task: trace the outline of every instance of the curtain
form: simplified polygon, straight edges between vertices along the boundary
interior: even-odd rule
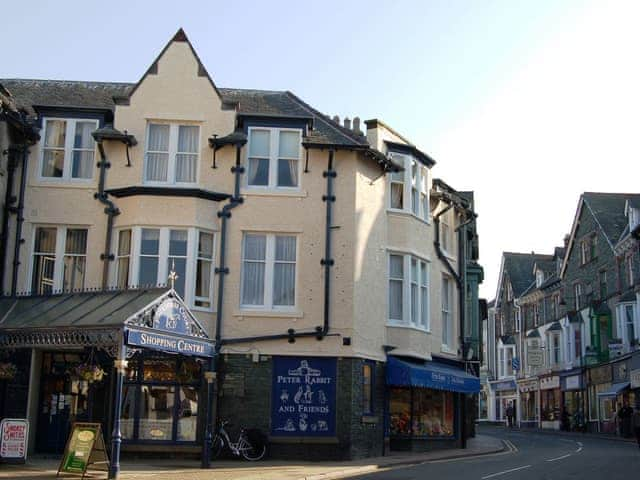
[[[273,305],[280,306],[286,305],[290,306],[295,304],[295,279],[296,237],[276,236],[276,243],[273,288]]]
[[[249,164],[248,185],[261,186],[267,186],[269,179],[270,136],[270,131],[266,130],[257,130],[255,129],[250,131],[249,148]]]
[[[146,181],[167,181],[168,158],[169,142],[169,125],[149,124],[147,154],[146,177]]]
[[[298,160],[280,159],[278,161],[278,186],[283,187],[296,187],[298,183]]]
[[[35,246],[34,251],[37,253],[48,253],[55,254],[56,244],[56,228],[37,228],[36,233]]]
[[[62,120],[47,120],[46,125],[44,138],[43,161],[41,175],[44,177],[55,177],[59,178],[63,176],[64,158],[64,152],[66,136],[66,121]]]
[[[267,186],[269,177],[269,159],[263,159],[249,158],[249,164],[248,185],[259,186]]]
[[[403,183],[391,183],[391,208],[403,209]]]
[[[75,126],[74,145],[72,164],[72,178],[91,178],[93,175],[93,167],[95,154],[94,149],[94,141],[91,134],[96,128],[96,122],[77,122]]]
[[[178,145],[176,159],[176,182],[181,182],[194,183],[196,180],[196,173],[198,154],[199,126],[179,126],[178,135]]]
[[[389,318],[396,320],[403,320],[403,257],[400,255],[390,255],[389,276]]]
[[[78,254],[85,255],[87,246],[87,229],[68,229],[66,235],[65,253],[70,254]]]
[[[298,180],[298,164],[300,144],[300,137],[298,132],[281,131],[279,134],[279,151],[278,156],[279,160],[278,169],[278,186],[293,187],[297,186]]]
[[[244,239],[244,254],[242,278],[243,283],[242,288],[242,304],[249,305],[264,305],[264,285],[266,250],[266,236],[247,234]]]

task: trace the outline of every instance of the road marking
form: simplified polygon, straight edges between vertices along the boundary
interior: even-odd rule
[[[551,462],[563,459],[571,456],[571,454],[567,454],[567,455],[562,456],[551,459],[546,460],[547,462]]]
[[[530,466],[532,465],[527,465],[525,466],[519,467],[500,472],[481,477],[482,480],[486,480],[486,479],[506,474],[512,472],[528,468],[532,467]]]

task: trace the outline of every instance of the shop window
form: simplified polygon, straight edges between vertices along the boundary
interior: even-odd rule
[[[373,377],[375,369],[375,363],[366,361],[362,367],[362,377],[363,405],[362,410],[365,415],[369,414],[373,414]]]
[[[541,390],[541,421],[560,421],[560,391],[557,389]]]
[[[77,291],[84,289],[86,266],[87,242],[88,229],[84,229],[61,227],[36,227],[35,232],[33,255],[31,290],[33,294],[49,294],[55,291]]]
[[[390,421],[390,431],[391,435],[411,435],[411,390],[403,388],[391,388],[390,391],[389,409]]]
[[[414,388],[414,394],[413,425],[413,436],[441,437],[450,437],[454,435],[454,422],[453,393],[437,390],[418,388]]]
[[[123,393],[123,438],[131,442],[141,441],[176,442],[196,442],[198,433],[197,429],[198,421],[201,371],[199,362],[191,359],[140,355],[130,361],[125,377]]]

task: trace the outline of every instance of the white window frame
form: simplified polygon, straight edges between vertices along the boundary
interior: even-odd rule
[[[636,339],[640,338],[640,334],[639,330],[640,326],[640,320],[638,317],[637,307],[635,302],[625,302],[617,305],[617,324],[618,336],[628,350],[633,339],[629,338],[627,327],[629,322],[633,325],[635,338]],[[631,308],[632,317],[632,321],[628,322],[627,315],[627,310]]]
[[[192,227],[175,225],[169,226],[146,225],[142,226],[124,226],[114,231],[114,253],[117,257],[117,244],[120,230],[131,230],[131,242],[128,287],[139,287],[141,235],[143,229],[160,230],[158,254],[158,262],[157,285],[167,285],[170,271],[169,260],[169,243],[171,230],[180,230],[187,231],[187,249],[185,273],[185,289],[183,301],[193,310],[215,312],[215,284],[216,246],[217,236],[215,231]],[[213,235],[213,256],[212,261],[213,265],[210,282],[210,308],[195,305],[195,290],[197,270],[197,243],[200,231]],[[117,267],[112,269],[110,282],[113,287],[117,287]]]
[[[299,278],[300,239],[298,234],[285,232],[271,232],[244,230],[242,234],[241,270],[239,296],[240,309],[247,311],[292,312],[297,312],[299,289],[298,277]],[[244,244],[244,239],[246,234],[266,237],[265,254],[265,271],[264,280],[263,305],[242,304],[244,283],[244,263],[245,259]],[[273,305],[273,288],[275,264],[276,242],[276,237],[291,237],[295,239],[296,245],[296,255],[295,262],[290,262],[278,261],[278,263],[295,263],[294,291],[294,305]]]
[[[302,180],[302,129],[298,128],[287,128],[256,126],[248,127],[248,141],[245,150],[245,155],[244,159],[245,163],[244,187],[249,190],[258,191],[286,191],[295,192],[300,191]],[[251,133],[257,130],[270,131],[269,166],[268,182],[267,185],[249,185],[249,175],[248,177],[250,152]],[[278,164],[278,158],[289,160],[295,160],[298,162],[297,175],[297,186],[277,186]],[[281,132],[292,132],[298,134],[299,138],[299,142],[298,155],[297,159],[279,156],[279,140]],[[264,159],[265,157],[254,157]]]
[[[53,279],[52,292],[59,292],[63,291],[64,281],[64,256],[85,256],[85,277],[83,289],[86,288],[88,263],[88,256],[90,227],[83,225],[64,225],[34,224],[32,232],[31,247],[29,263],[29,275],[25,280],[26,286],[25,291],[31,292],[34,296],[38,293],[32,291],[33,276],[35,265],[34,259],[35,253],[36,231],[40,228],[52,228],[56,229],[56,239],[54,267],[54,275]],[[65,254],[67,229],[76,230],[87,230],[87,251],[84,255],[78,254]]]
[[[198,184],[200,169],[201,137],[201,127],[198,123],[173,122],[158,120],[148,120],[146,128],[145,139],[144,162],[142,176],[143,184],[153,186],[165,186],[169,185],[177,187],[192,187]],[[146,175],[147,171],[149,147],[149,134],[151,125],[169,125],[169,131],[168,157],[167,166],[167,181],[159,181],[147,180]],[[196,155],[196,159],[195,178],[194,182],[180,182],[176,181],[177,155],[184,152],[178,152],[179,126],[190,127],[196,127],[198,130],[198,145],[195,153],[187,152],[191,155]]]
[[[558,331],[551,332],[547,332],[548,367],[557,367],[561,365],[563,360],[562,337],[561,333]],[[557,340],[557,348],[554,347],[554,341]],[[557,359],[556,356],[556,352],[557,354]]]
[[[393,319],[389,318],[389,309],[387,305],[387,326],[412,328],[427,332],[431,332],[431,311],[430,306],[431,302],[430,289],[430,262],[423,258],[413,255],[396,251],[389,251],[387,257],[387,302],[389,297],[389,284],[391,280],[398,281],[402,279],[390,276],[390,271],[391,255],[402,257],[403,265],[402,292],[402,305],[403,319]],[[417,287],[417,298],[416,319],[412,318],[412,297],[411,293],[412,285]],[[417,262],[417,282],[413,281],[412,272],[412,261]],[[422,292],[425,287],[427,292],[426,301],[426,308],[422,301]],[[426,284],[422,283],[423,275],[423,269],[426,269]],[[422,321],[424,312],[426,312],[426,322]]]
[[[214,311],[214,289],[216,262],[216,236],[214,232],[202,229],[196,229],[195,234],[195,239],[193,247],[193,256],[194,260],[193,275],[193,286],[191,304],[192,309],[203,311]],[[211,261],[211,269],[209,282],[210,286],[210,289],[208,297],[204,297],[196,296],[197,274],[197,268],[199,260]],[[200,234],[207,234],[212,235],[212,255],[210,260],[199,256],[198,247]],[[197,301],[209,302],[210,307],[196,305]]]
[[[441,278],[441,296],[442,346],[444,350],[453,350],[455,340],[454,339],[453,305],[453,279],[447,275],[443,274]],[[447,297],[448,301],[445,305],[445,297],[444,293],[445,289],[445,279],[446,281]],[[445,323],[447,326],[447,330],[445,330]]]
[[[632,254],[628,254],[625,258],[625,266],[626,274],[627,288],[631,288],[634,284],[633,263],[633,256]]]
[[[512,363],[512,359],[515,358],[515,345],[498,345],[498,379],[510,378],[515,376]],[[507,355],[507,351],[511,351],[511,356]]]
[[[93,182],[95,174],[96,155],[95,140],[93,140],[93,158],[90,178],[76,178],[72,177],[73,161],[73,152],[76,150],[88,151],[88,149],[78,149],[74,148],[75,128],[77,123],[86,122],[90,122],[95,124],[95,129],[99,128],[99,122],[97,119],[85,118],[45,117],[42,118],[43,134],[40,141],[40,147],[37,178],[39,181],[56,183],[67,182],[84,184]],[[66,121],[65,130],[64,161],[62,177],[55,177],[43,176],[42,172],[44,164],[45,144],[47,123],[51,121]],[[56,149],[62,150],[60,147]]]
[[[388,197],[386,203],[388,211],[393,212],[400,212],[408,214],[429,224],[431,220],[429,205],[429,191],[428,187],[429,175],[429,169],[411,155],[393,152],[389,152],[394,161],[404,167],[404,172],[397,172],[403,175],[403,204],[402,208],[396,208],[391,206],[392,197],[391,194],[391,183],[401,183],[392,179],[392,174],[388,175],[387,183]],[[418,212],[414,212],[413,207],[413,193],[414,189],[417,193]],[[413,177],[413,165],[415,164],[417,168],[417,173],[415,181]]]

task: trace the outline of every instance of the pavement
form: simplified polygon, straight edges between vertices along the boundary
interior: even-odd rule
[[[475,438],[469,439],[467,448],[440,450],[422,453],[406,452],[397,452],[387,456],[340,462],[309,462],[268,460],[252,463],[239,460],[226,460],[212,462],[212,470],[201,470],[199,461],[158,459],[159,460],[122,460],[120,480],[141,480],[145,479],[162,480],[182,479],[187,480],[327,480],[344,478],[384,471],[388,469],[425,463],[477,457],[499,453],[507,450],[506,444],[500,439],[494,436],[478,434]],[[29,458],[27,465],[0,465],[0,479],[35,479],[42,480],[55,478],[59,460],[39,457]],[[106,473],[96,472],[94,478],[106,478]],[[65,478],[78,478],[78,476],[70,476]]]

